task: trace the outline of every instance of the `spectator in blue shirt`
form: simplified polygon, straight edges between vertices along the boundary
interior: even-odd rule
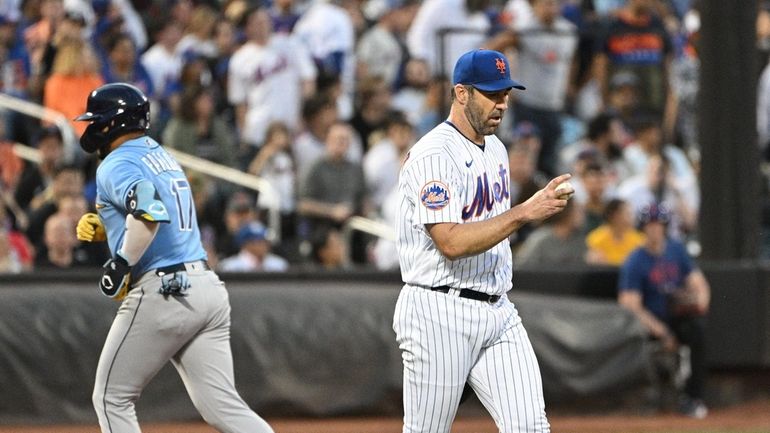
[[[703,273],[695,264],[682,244],[666,236],[666,225],[670,219],[670,212],[662,205],[652,204],[642,210],[640,221],[646,240],[644,245],[632,252],[620,269],[618,301],[621,305],[634,313],[653,338],[659,340],[666,351],[677,352],[682,345],[690,349],[691,374],[685,383],[684,394],[680,401],[681,412],[696,419],[707,416],[707,409],[702,399],[706,376],[705,351],[705,319],[710,303],[710,288]]]

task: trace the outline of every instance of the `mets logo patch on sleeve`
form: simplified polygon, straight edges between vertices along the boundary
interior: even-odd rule
[[[443,208],[448,204],[450,199],[448,189],[442,182],[436,181],[431,181],[426,183],[421,190],[420,199],[423,205],[430,210],[439,210]]]

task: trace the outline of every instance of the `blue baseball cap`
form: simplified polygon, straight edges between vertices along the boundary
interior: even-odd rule
[[[248,242],[256,240],[267,240],[267,232],[265,226],[258,222],[252,222],[247,224],[237,231],[234,239],[237,245],[241,247]]]
[[[506,56],[497,51],[479,49],[464,53],[458,60],[455,66],[453,76],[453,85],[459,84],[470,85],[479,90],[487,92],[495,92],[513,88],[525,91],[525,87],[519,83],[511,79],[510,72],[510,67]]]

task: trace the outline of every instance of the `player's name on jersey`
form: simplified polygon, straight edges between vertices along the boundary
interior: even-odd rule
[[[180,166],[168,153],[163,150],[159,150],[148,153],[142,157],[142,160],[147,167],[156,175],[168,171],[175,171],[182,172],[182,168]]]

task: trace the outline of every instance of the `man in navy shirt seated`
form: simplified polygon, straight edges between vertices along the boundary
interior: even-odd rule
[[[689,417],[702,418],[707,415],[707,409],[702,399],[706,375],[705,354],[705,318],[710,304],[710,288],[703,273],[695,264],[682,244],[666,236],[666,226],[670,219],[670,211],[659,204],[651,204],[642,211],[640,218],[641,227],[646,237],[645,244],[631,253],[620,269],[618,301],[621,305],[634,313],[653,338],[659,340],[666,351],[677,352],[682,345],[690,349],[691,374],[685,383],[684,394],[680,401],[680,410]]]

